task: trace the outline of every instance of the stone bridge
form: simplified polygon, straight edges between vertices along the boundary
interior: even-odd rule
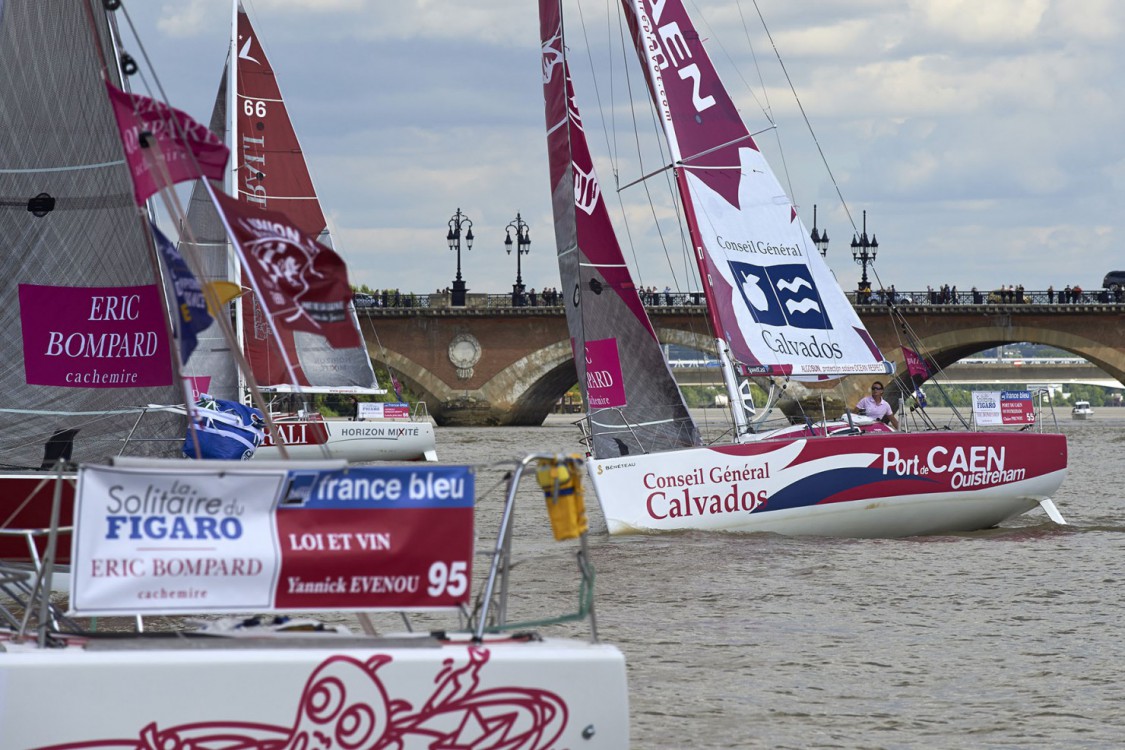
[[[440,307],[368,308],[358,312],[372,359],[389,366],[411,391],[423,399],[438,425],[540,425],[557,401],[577,380],[562,307]],[[902,348],[912,335],[925,353],[943,368],[973,354],[1003,344],[1027,342],[1052,346],[1089,360],[1114,379],[1125,383],[1125,304],[1067,304],[899,305],[904,322],[897,323],[882,306],[860,305],[856,309],[886,357],[896,365],[896,374],[905,372]],[[648,309],[662,343],[676,344],[702,351],[712,351],[712,339],[702,305],[653,306]],[[849,378],[836,396],[851,404],[865,391],[871,379]]]

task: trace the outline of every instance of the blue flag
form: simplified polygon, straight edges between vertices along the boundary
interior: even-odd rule
[[[155,240],[163,258],[177,303],[176,328],[177,337],[180,341],[181,361],[186,363],[197,345],[197,334],[212,324],[212,318],[208,312],[204,295],[198,279],[194,276],[177,250],[156,226],[152,225]]]

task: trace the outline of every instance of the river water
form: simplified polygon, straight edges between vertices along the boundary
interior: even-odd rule
[[[843,540],[726,533],[608,537],[595,498],[588,498],[591,560],[595,566],[599,636],[623,649],[628,663],[632,744],[636,748],[1119,748],[1125,741],[1125,656],[1123,582],[1117,567],[1125,561],[1125,465],[1125,409],[1100,408],[1092,421],[1059,421],[1069,440],[1070,473],[1055,501],[1070,525],[1054,526],[1039,509],[998,529],[968,534],[897,540]],[[514,595],[511,617],[520,619],[573,610],[577,601],[572,547],[552,540],[541,498],[528,484],[527,500],[516,512],[514,577],[523,588]],[[580,452],[572,417],[552,417],[540,428],[439,429],[438,445],[441,462],[484,464],[533,452]],[[495,531],[500,502],[486,497],[477,508],[479,537],[485,543]],[[499,478],[495,471],[480,469],[478,491]],[[583,635],[585,627],[563,626],[563,632]]]

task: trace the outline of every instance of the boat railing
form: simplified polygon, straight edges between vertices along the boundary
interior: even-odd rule
[[[598,640],[594,602],[594,569],[589,560],[587,545],[587,526],[582,487],[582,477],[585,471],[583,459],[578,455],[530,454],[519,460],[507,476],[507,493],[496,541],[492,551],[488,575],[479,608],[470,621],[475,640],[483,640],[485,633],[519,630],[567,622],[589,620],[592,641]],[[508,621],[508,598],[510,589],[512,534],[515,505],[521,484],[529,472],[533,473],[544,495],[555,538],[559,540],[577,539],[579,546],[576,559],[579,576],[579,604],[576,612],[531,621],[513,622]]]
[[[587,550],[587,524],[583,493],[584,459],[578,455],[530,454],[516,461],[497,464],[492,468],[507,469],[502,484],[505,494],[503,509],[495,542],[489,550],[488,574],[473,611],[461,608],[461,629],[482,641],[486,634],[529,630],[543,626],[588,620],[592,641],[598,641],[594,604],[594,572]],[[554,537],[561,541],[577,540],[578,610],[531,621],[513,622],[509,619],[509,595],[512,589],[512,569],[513,523],[517,500],[529,474],[536,480],[546,503]],[[50,528],[0,530],[0,534],[24,538],[29,548],[30,562],[24,564],[0,563],[0,624],[16,632],[21,640],[36,632],[41,645],[49,645],[53,634],[61,631],[80,632],[81,628],[63,614],[62,608],[52,600],[60,535],[73,533],[73,527],[58,526],[60,494],[56,489]],[[358,613],[365,632],[375,633],[365,613]],[[138,632],[145,630],[141,616],[135,616],[135,626]],[[410,626],[405,612],[403,620]],[[61,475],[56,482],[65,481]]]

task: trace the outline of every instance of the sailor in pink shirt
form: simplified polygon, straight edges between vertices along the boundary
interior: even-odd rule
[[[871,386],[871,395],[863,397],[856,406],[855,412],[891,425],[894,429],[898,429],[898,422],[889,403],[883,400],[884,387],[882,382],[876,380]]]

